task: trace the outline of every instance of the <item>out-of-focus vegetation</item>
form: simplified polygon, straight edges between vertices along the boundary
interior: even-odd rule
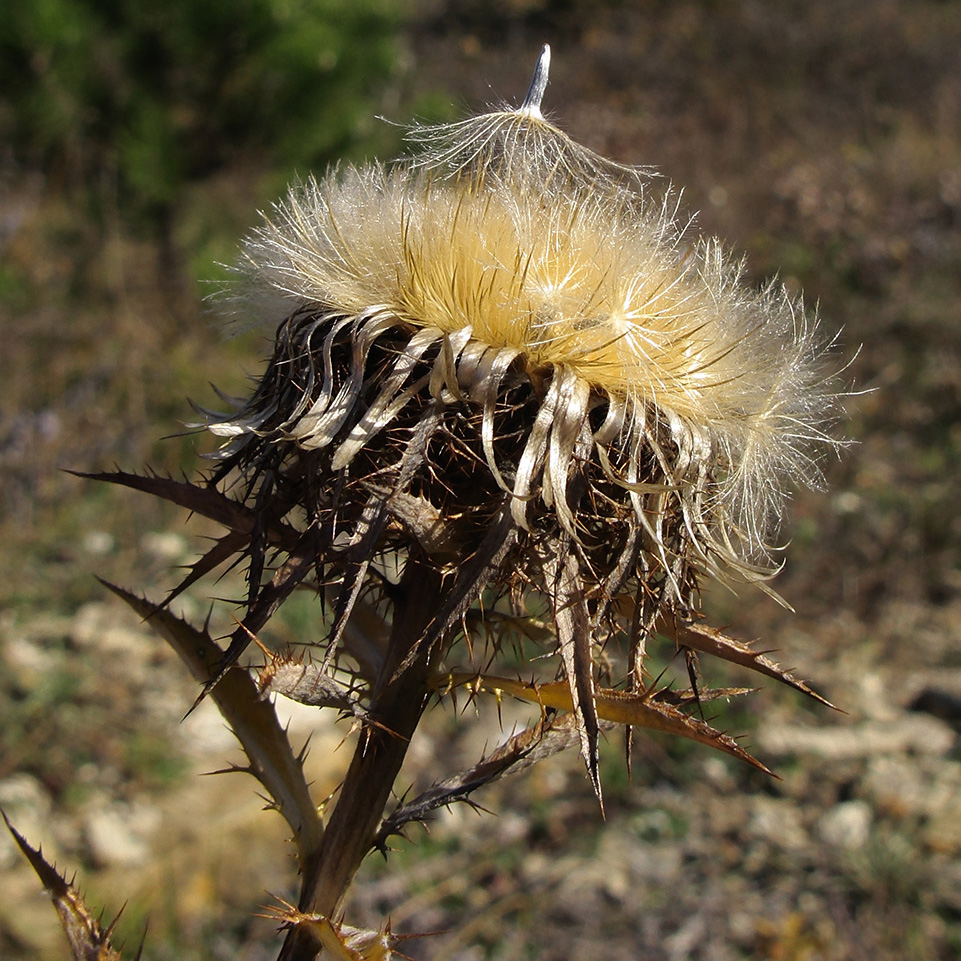
[[[354,14],[392,11],[360,2],[325,5],[338,32],[343,82],[361,85],[336,95],[319,72],[313,106],[335,113],[314,124],[269,98],[230,151],[204,144],[197,123],[226,124],[227,115],[201,117],[191,93],[217,61],[238,70],[266,69],[268,39],[256,57],[216,53],[223,38],[249,35],[232,20],[253,4],[128,4],[138,22],[172,11],[167,43],[195,16],[232,18],[205,46],[179,45],[170,94],[146,86],[136,123],[111,113],[112,134],[91,123],[90,107],[42,116],[24,98],[42,97],[44,61],[24,58],[41,40],[21,32],[34,17],[49,34],[73,22],[110,24],[112,42],[65,41],[79,78],[51,73],[58,104],[75,104],[104,65],[130,63],[132,40],[116,27],[121,4],[0,3],[0,123],[7,134],[0,160],[0,527],[3,748],[48,800],[64,857],[82,869],[95,864],[89,839],[72,826],[88,795],[154,790],[173,769],[168,750],[130,727],[131,699],[90,625],[76,627],[76,611],[104,597],[91,571],[134,585],[164,579],[165,566],[189,559],[180,518],[140,498],[83,484],[58,469],[121,466],[193,471],[207,439],[160,440],[192,417],[185,397],[214,404],[208,381],[240,394],[261,350],[256,334],[223,342],[190,281],[175,308],[157,279],[162,249],[142,228],[163,178],[138,195],[137,180],[165,161],[150,137],[186,138],[176,161],[172,246],[186,278],[213,278],[283,177],[276,171],[345,152],[397,153],[371,118],[407,119],[441,86],[455,94],[459,111],[523,94],[539,44],[552,42],[555,62],[544,106],[570,134],[621,161],[654,164],[680,185],[703,226],[745,251],[756,278],[774,273],[818,303],[827,328],[840,328],[853,381],[876,392],[851,400],[853,448],[828,468],[830,491],[797,500],[781,590],[799,610],[794,616],[750,594],[710,597],[717,620],[742,623],[850,714],[812,713],[793,696],[767,689],[751,703],[773,725],[810,734],[810,748],[795,752],[774,739],[748,744],[786,780],[771,784],[655,741],[643,742],[631,784],[612,775],[604,826],[577,764],[549,767],[484,802],[502,814],[485,823],[462,811],[381,873],[372,861],[355,910],[393,916],[398,930],[451,931],[455,915],[474,917],[468,930],[408,944],[415,957],[633,961],[860,961],[950,961],[961,947],[961,766],[952,739],[961,702],[961,316],[961,15],[955,2],[688,0],[648,3],[437,0],[415,22],[399,25],[397,56],[366,69],[370,39]],[[200,877],[186,855],[132,896],[131,916],[150,915],[149,958],[256,957],[258,921],[235,931],[213,922],[235,877],[273,863],[246,824],[245,851],[222,842],[220,874]],[[178,689],[179,667],[158,654],[135,687],[137,705],[159,688],[166,718],[188,707],[193,689]],[[497,739],[496,718],[485,728],[444,716],[418,749],[477,754],[476,738]],[[66,693],[102,712],[103,737],[68,713],[58,728],[50,719],[50,699]],[[945,693],[943,730],[935,736],[907,709],[928,685]],[[40,956],[6,914],[0,916],[0,954],[14,959]],[[92,900],[121,903],[130,883],[84,871]],[[265,886],[284,894],[281,879],[258,881],[231,909],[255,911]],[[220,814],[249,786],[205,778],[202,791],[222,790]],[[54,937],[47,958],[64,957],[51,908],[39,905]],[[147,81],[105,91],[116,105]],[[181,550],[160,550],[159,535],[173,528]],[[301,65],[314,50],[295,21]],[[291,155],[279,151],[279,130],[294,132]],[[6,905],[32,904],[34,881]],[[39,758],[38,729],[57,752]],[[161,712],[150,710],[147,731],[156,736]],[[132,62],[131,78],[157,69]]]
[[[41,0],[30,4],[5,3],[0,11],[0,87],[4,92],[0,131],[17,164],[42,171],[49,184],[89,199],[92,213],[103,215],[103,206],[114,202],[122,214],[163,234],[184,198],[185,186],[223,169],[251,163],[259,168],[304,169],[350,153],[372,128],[371,106],[377,94],[394,78],[400,5],[381,0],[346,3],[339,0],[172,0],[159,4],[125,0]]]

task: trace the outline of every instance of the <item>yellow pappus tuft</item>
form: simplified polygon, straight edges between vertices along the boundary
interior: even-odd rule
[[[210,421],[212,432],[232,439],[222,453],[226,471],[237,466],[250,475],[251,491],[266,482],[330,537],[323,561],[344,584],[334,642],[353,606],[371,556],[420,550],[446,571],[470,561],[475,567],[438,615],[435,637],[447,633],[486,587],[540,592],[550,604],[575,711],[585,722],[587,754],[595,735],[592,652],[621,616],[615,599],[627,592],[637,600],[630,621],[633,684],[640,684],[643,638],[664,615],[687,622],[694,616],[699,578],[706,573],[759,580],[773,571],[769,542],[782,511],[786,482],[818,483],[818,456],[836,445],[826,433],[838,406],[816,321],[776,283],[756,292],[742,282],[742,267],[713,239],[693,239],[672,192],[654,200],[645,171],[612,163],[577,144],[541,117],[540,103],[547,77],[546,47],[525,104],[451,125],[413,130],[420,151],[407,161],[347,168],[294,188],[245,246],[246,295],[257,289],[280,298],[282,314],[273,361],[242,412]]]

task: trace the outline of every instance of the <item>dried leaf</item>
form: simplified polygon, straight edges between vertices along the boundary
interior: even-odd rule
[[[563,717],[541,718],[538,723],[512,736],[493,752],[468,769],[434,784],[411,801],[402,804],[382,822],[375,840],[375,847],[384,848],[388,837],[399,833],[404,825],[413,821],[425,821],[432,812],[459,801],[471,804],[470,795],[475,791],[509,773],[516,773],[547,757],[578,744],[579,736],[572,714]]]
[[[777,777],[770,770],[746,751],[731,737],[713,728],[707,723],[687,715],[670,704],[658,699],[654,691],[632,693],[603,688],[594,690],[594,700],[598,719],[635,727],[641,727],[686,738],[709,746],[735,757],[772,776]],[[549,708],[571,712],[574,706],[569,685],[565,682],[534,683],[482,674],[452,674],[435,678],[436,689],[470,683],[475,690],[485,690],[498,696],[506,694]]]
[[[3,818],[16,843],[38,876],[44,888],[53,902],[71,947],[74,961],[121,961],[121,955],[109,944],[119,915],[104,929],[97,918],[92,915],[75,889],[44,857],[41,850],[32,848],[12,825],[4,812]],[[140,958],[143,944],[135,957]]]
[[[761,652],[754,651],[748,644],[735,640],[708,626],[694,623],[681,624],[662,617],[657,626],[658,631],[672,638],[680,646],[716,656],[735,664],[745,667],[767,676],[774,678],[834,710],[841,710],[815,691],[805,682],[795,677]]]
[[[436,783],[411,801],[401,805],[383,821],[375,840],[374,847],[385,848],[388,837],[400,833],[405,824],[415,821],[425,821],[433,811],[457,802],[463,802],[476,807],[470,796],[474,791],[505,776],[520,773],[539,761],[580,744],[580,735],[572,713],[542,719],[536,724],[514,735],[492,753],[470,768],[452,777]],[[601,721],[599,726],[603,731],[612,728],[613,723]]]
[[[278,898],[282,906],[268,908],[263,917],[279,921],[283,929],[297,929],[308,933],[336,961],[390,961],[394,956],[392,948],[398,939],[392,935],[389,921],[378,931],[353,927],[342,923],[338,924],[321,915],[304,913],[288,902]]]
[[[449,564],[458,560],[458,543],[454,525],[426,498],[401,491],[392,494],[387,490],[388,499],[387,506],[390,513],[417,541],[424,552],[439,564]],[[367,484],[367,489],[376,490],[375,485]]]
[[[272,655],[257,676],[257,686],[262,696],[269,694],[279,694],[303,704],[321,707],[333,707],[352,715],[363,717],[365,713],[356,698],[352,696],[347,688],[325,673],[321,665],[288,654]]]
[[[717,688],[676,690],[665,688],[655,691],[650,695],[652,699],[660,703],[665,703],[680,707],[695,706],[711,701],[743,696],[758,692],[759,688],[731,687],[729,688]]]
[[[316,854],[324,830],[308,788],[299,760],[294,756],[287,736],[279,724],[273,705],[259,696],[252,677],[246,670],[233,670],[226,674],[212,695],[225,719],[240,742],[250,763],[248,770],[265,788],[294,832],[302,869]],[[159,610],[149,601],[107,582],[102,583],[148,621],[175,650],[198,681],[206,682],[223,657],[223,652],[206,631],[201,631],[167,611]]]

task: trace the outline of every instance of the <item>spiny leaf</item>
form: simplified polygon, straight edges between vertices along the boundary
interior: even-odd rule
[[[735,757],[772,776],[777,777],[768,768],[746,751],[731,737],[713,728],[709,724],[687,715],[670,704],[658,699],[655,692],[630,693],[611,689],[595,689],[594,696],[597,718],[615,723],[645,728],[686,738],[709,746]],[[569,685],[565,682],[534,683],[482,674],[450,674],[433,679],[437,689],[471,683],[475,690],[483,689],[498,696],[505,694],[538,704],[543,708],[572,711],[574,707]]]
[[[419,421],[412,437],[402,456],[390,489],[364,482],[362,486],[369,490],[371,495],[364,507],[360,520],[342,559],[344,567],[342,586],[337,598],[334,620],[328,642],[325,667],[337,652],[364,585],[377,542],[380,540],[390,518],[389,501],[393,494],[403,492],[422,463],[430,440],[441,424],[442,404],[434,399]]]
[[[402,804],[382,822],[375,840],[375,847],[383,849],[389,837],[400,833],[404,825],[413,821],[425,821],[432,812],[459,801],[478,807],[469,797],[476,790],[506,775],[519,773],[538,761],[579,744],[580,737],[572,714],[540,718],[537,723],[513,735],[499,747],[470,768],[434,784],[412,800]],[[605,729],[614,726],[605,721],[600,726]]]
[[[496,609],[468,611],[465,616],[467,624],[485,632],[485,636],[492,644],[499,638],[509,633],[539,644],[546,644],[555,637],[553,624],[527,614],[517,615]]]
[[[230,643],[210,673],[209,678],[193,705],[192,710],[218,685],[227,673],[240,659],[249,646],[252,638],[274,615],[293,590],[314,568],[316,557],[313,544],[306,540],[299,546],[275,572],[269,583],[260,588],[244,619],[230,637]]]
[[[253,531],[256,521],[255,511],[243,504],[226,496],[214,488],[152,474],[141,475],[119,470],[100,472],[69,472],[79,477],[123,486],[156,496],[215,521],[232,530],[247,533]],[[296,541],[297,535],[293,530],[280,527],[290,533]]]
[[[275,801],[279,810],[292,829],[297,843],[302,867],[316,855],[323,830],[299,763],[269,701],[260,697],[250,674],[244,670],[234,670],[227,673],[213,691],[213,697],[225,719],[240,742],[250,762],[250,770]],[[105,585],[152,625],[178,654],[198,681],[207,682],[212,672],[222,661],[224,652],[205,631],[201,631],[167,611],[159,610],[150,601],[104,581]]]
[[[418,656],[422,648],[431,649],[445,636],[454,624],[462,618],[483,592],[495,572],[499,569],[515,546],[518,538],[518,530],[510,512],[510,499],[505,498],[491,520],[484,538],[471,558],[461,566],[449,591],[445,591],[442,605],[420,640],[415,644],[394,673],[394,678],[402,674]]]
[[[213,548],[191,567],[190,575],[165,599],[165,605],[195,581],[246,547],[254,536],[263,531],[268,542],[292,553],[302,550],[304,535],[280,520],[285,504],[276,502],[270,516],[228,496],[210,485],[202,485],[153,474],[137,474],[118,470],[110,472],[69,472],[78,477],[110,483],[147,493],[168,501],[223,525],[231,532],[215,544]]]
[[[191,586],[212,571],[232,558],[237,561],[249,540],[249,536],[241,532],[231,531],[217,540],[212,547],[190,566],[188,575],[182,579],[176,587],[168,593],[163,602],[162,607],[169,607],[172,601]]]
[[[378,931],[353,927],[342,923],[338,924],[321,915],[303,913],[284,899],[278,899],[281,906],[266,908],[262,917],[279,921],[283,929],[296,928],[309,934],[336,961],[390,961],[394,956],[392,948],[397,939],[391,933],[389,921]]]
[[[92,915],[75,889],[44,857],[41,850],[32,848],[3,813],[3,818],[16,843],[38,876],[44,888],[53,902],[71,947],[74,961],[121,961],[121,955],[110,945],[110,939],[119,916],[104,929],[97,918]],[[143,945],[136,955],[139,960]]]
[[[362,596],[357,601],[340,640],[338,653],[346,653],[356,662],[355,677],[369,686],[374,684],[382,668],[389,632],[389,621],[385,620],[385,613]],[[323,588],[325,600],[336,599],[337,589],[335,585],[325,585]]]
[[[454,563],[458,558],[458,545],[455,526],[442,512],[423,496],[416,496],[405,491],[396,491],[368,482],[362,482],[365,488],[384,497],[389,514],[403,526],[410,535],[415,538],[424,552],[440,565]]]
[[[330,632],[325,660],[325,667],[335,655],[361,592],[373,557],[375,545],[382,535],[388,520],[386,498],[372,496],[365,506],[350,541],[343,554],[343,582],[337,598],[332,627]]]
[[[270,654],[269,659],[257,676],[257,686],[262,696],[271,693],[279,694],[303,704],[322,707],[334,707],[349,714],[360,717],[365,715],[364,710],[349,690],[327,674],[320,665],[291,654]]]
[[[695,706],[707,702],[752,694],[757,692],[759,688],[731,687],[729,688],[719,688],[675,690],[668,688],[662,688],[650,694],[651,698],[660,703],[670,704],[678,707]]]
[[[815,691],[805,682],[797,678],[763,653],[753,650],[749,645],[726,636],[719,631],[708,626],[694,623],[682,624],[663,617],[657,624],[658,631],[673,639],[679,646],[689,648],[719,657],[730,662],[776,679],[832,709],[841,710]]]

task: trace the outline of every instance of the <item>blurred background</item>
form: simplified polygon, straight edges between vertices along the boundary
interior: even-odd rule
[[[272,923],[254,916],[273,894],[291,897],[296,881],[280,823],[241,776],[197,777],[240,759],[209,704],[180,723],[196,692],[162,642],[106,596],[94,573],[160,597],[211,530],[158,503],[65,474],[118,467],[194,475],[211,440],[182,431],[195,403],[219,406],[211,382],[229,395],[243,394],[267,347],[263,329],[228,337],[204,298],[226,275],[240,239],[290,180],[340,161],[400,155],[405,122],[449,120],[524,95],[541,43],[554,49],[545,109],[574,138],[622,162],[652,165],[679,187],[700,228],[744,252],[753,282],[776,274],[841,334],[838,355],[855,387],[845,432],[858,443],[826,467],[829,492],[798,494],[785,531],[791,542],[777,588],[798,610],[789,614],[759,593],[709,593],[712,621],[776,654],[848,713],[831,713],[769,683],[749,701],[724,710],[716,720],[780,774],[780,782],[691,746],[641,738],[629,780],[620,741],[604,745],[605,823],[576,757],[554,759],[478,797],[496,816],[456,809],[364,869],[347,920],[435,934],[400,946],[415,959],[578,961],[953,960],[961,951],[961,67],[961,4],[954,0],[592,0],[206,0],[37,0],[0,5],[0,803],[27,838],[81,880],[89,902],[112,914],[126,901],[121,927],[133,946],[150,920],[145,959],[270,959],[277,953]],[[68,955],[53,912],[13,845],[0,838],[0,957],[62,959]],[[463,717],[438,709],[413,747],[405,778],[416,785],[470,763],[501,737],[496,710]],[[292,712],[294,739],[313,733],[310,767],[318,799],[333,789],[349,756],[348,728]],[[310,609],[292,603],[271,627],[271,642],[305,639],[318,629]],[[182,601],[187,613],[202,618],[213,596],[232,596],[229,582],[208,584]],[[709,668],[713,683],[753,683],[741,674]]]

